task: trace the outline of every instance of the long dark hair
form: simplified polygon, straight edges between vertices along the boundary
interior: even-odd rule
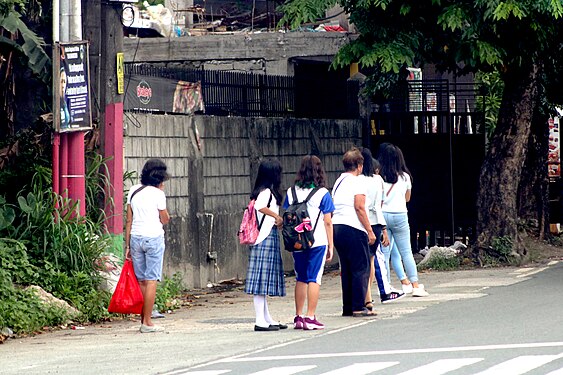
[[[373,174],[380,174],[381,169],[381,165],[379,161],[377,159],[373,158],[372,160],[373,166]]]
[[[282,173],[282,168],[280,162],[276,159],[265,159],[260,164],[255,184],[250,196],[250,199],[256,199],[262,190],[269,188],[271,190],[275,198],[278,205],[281,204],[282,196],[280,189]]]
[[[412,175],[406,166],[405,160],[402,152],[400,148],[390,143],[384,143],[380,145],[378,156],[378,159],[381,165],[380,173],[385,182],[393,184],[397,182],[399,176],[403,176],[406,172],[412,180]]]
[[[296,185],[302,188],[308,188],[313,187],[312,184],[316,187],[326,187],[326,177],[321,161],[317,156],[312,155],[308,155],[303,157],[300,168],[297,174],[295,181]]]
[[[362,174],[369,177],[373,175],[375,172],[375,170],[373,166],[373,158],[370,149],[366,148],[361,148],[361,153],[364,159],[363,163],[363,167]]]

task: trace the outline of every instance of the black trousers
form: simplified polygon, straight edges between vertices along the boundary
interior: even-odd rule
[[[342,224],[336,224],[334,227],[334,244],[340,259],[341,280],[343,308],[343,315],[351,315],[353,311],[360,311],[364,308],[370,270],[368,237],[366,233],[350,226]]]

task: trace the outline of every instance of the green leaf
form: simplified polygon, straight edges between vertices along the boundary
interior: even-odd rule
[[[456,5],[451,6],[446,8],[443,13],[438,16],[438,24],[442,26],[444,30],[449,29],[452,31],[464,29],[468,18],[465,12],[461,7]]]
[[[513,16],[519,19],[526,17],[525,11],[519,4],[514,1],[505,1],[507,2],[502,2],[498,5],[493,14],[495,20],[506,20]]]
[[[552,9],[552,14],[553,14],[555,18],[559,18],[563,16],[563,2],[560,0],[551,0],[550,4]]]
[[[28,62],[28,66],[44,83],[50,83],[51,67],[51,60],[43,48],[45,44],[43,39],[38,36],[32,31],[22,22],[18,13],[13,11],[4,16],[0,16],[0,27],[13,34],[20,35],[23,40],[23,45],[8,43],[4,38],[0,39],[0,43],[10,44],[14,50],[24,54],[27,58]]]
[[[32,209],[28,204],[28,203],[24,197],[20,196],[19,195],[18,200],[19,206],[21,210],[25,212],[26,214],[30,214],[33,210]]]

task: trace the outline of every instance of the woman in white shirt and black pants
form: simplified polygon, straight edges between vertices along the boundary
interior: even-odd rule
[[[375,240],[375,235],[371,227],[365,207],[366,193],[366,186],[361,183],[357,176],[361,174],[364,160],[359,150],[355,148],[345,153],[343,160],[345,171],[335,182],[332,193],[335,209],[333,217],[334,243],[340,259],[343,308],[343,316],[353,316],[357,317],[375,315],[365,307],[365,299],[369,277],[370,267],[369,261],[370,257],[368,244],[373,244]]]

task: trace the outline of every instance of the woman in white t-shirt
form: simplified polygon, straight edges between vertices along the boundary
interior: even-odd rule
[[[357,147],[345,152],[343,159],[344,173],[335,181],[332,193],[335,209],[332,221],[334,230],[334,244],[339,256],[340,263],[343,307],[343,316],[350,316],[359,317],[376,315],[365,307],[365,300],[369,278],[370,267],[369,260],[369,244],[375,243],[375,235],[369,221],[365,205],[367,191],[366,186],[362,184],[358,177],[362,172],[364,159]]]
[[[374,244],[370,245],[370,276],[366,298],[366,306],[369,310],[373,310],[373,302],[371,290],[371,286],[376,279],[379,292],[380,299],[382,303],[390,303],[403,297],[404,293],[393,290],[390,283],[385,262],[385,257],[381,249],[382,246],[389,246],[389,240],[385,221],[382,210],[383,186],[383,180],[379,174],[380,166],[379,162],[372,157],[371,151],[367,148],[362,148],[362,155],[364,158],[364,163],[362,173],[359,177],[364,181],[360,182],[367,187],[366,203],[366,207],[370,224],[376,236],[376,240]]]
[[[282,223],[282,219],[279,214],[279,210],[282,199],[280,189],[282,173],[281,163],[276,159],[266,159],[260,163],[256,180],[249,199],[255,199],[255,208],[257,212],[257,219],[260,224],[260,232],[255,244],[249,247],[249,261],[244,292],[253,295],[253,299],[256,317],[254,331],[275,331],[288,328],[288,326],[273,320],[270,315],[267,303],[267,296],[285,296],[286,294],[280,243],[278,228]]]
[[[390,258],[395,271],[399,277],[405,293],[411,293],[415,297],[429,296],[428,292],[424,289],[424,285],[419,283],[417,268],[412,251],[409,226],[407,204],[411,197],[412,181],[411,176],[406,166],[402,152],[396,145],[385,143],[380,146],[378,158],[381,165],[381,175],[384,180],[384,199],[382,208],[390,240],[391,245],[381,248],[386,258],[386,264],[388,268]],[[400,257],[392,252],[395,244]]]
[[[132,186],[128,193],[125,235],[126,247],[126,259],[132,259],[133,267],[143,295],[144,301],[141,316],[141,323],[140,332],[145,333],[160,332],[164,329],[153,324],[151,319],[152,311],[156,295],[157,282],[161,280],[163,260],[165,245],[163,225],[169,223],[169,216],[166,206],[166,197],[163,190],[165,181],[169,179],[165,163],[159,159],[150,159],[145,164],[141,173],[141,184]]]

